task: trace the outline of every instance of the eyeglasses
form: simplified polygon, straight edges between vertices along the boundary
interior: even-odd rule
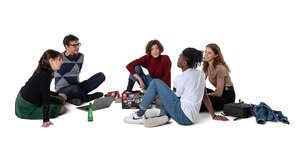
[[[81,45],[81,43],[79,43],[75,44],[69,45],[75,47],[77,46],[80,47]]]

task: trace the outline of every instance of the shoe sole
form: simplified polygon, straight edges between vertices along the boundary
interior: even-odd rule
[[[75,99],[71,100],[67,101],[67,102],[76,106],[79,106],[83,104],[83,102],[79,99]]]
[[[138,124],[143,125],[144,123],[144,121],[133,121],[127,118],[126,118],[122,121],[128,124]]]
[[[145,119],[144,124],[145,127],[155,127],[160,126],[166,124],[169,120],[169,118],[165,115],[163,116],[157,117]]]

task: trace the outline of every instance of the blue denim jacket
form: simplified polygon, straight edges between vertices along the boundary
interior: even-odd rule
[[[251,111],[252,115],[256,117],[256,122],[259,124],[265,124],[266,121],[274,121],[274,122],[278,121],[282,122],[286,124],[289,124],[288,118],[287,117],[283,115],[281,111],[276,111],[271,109],[268,105],[263,102],[262,102],[258,105],[253,105],[253,108],[252,106]]]

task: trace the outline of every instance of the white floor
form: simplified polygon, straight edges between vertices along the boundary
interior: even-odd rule
[[[282,144],[294,140],[296,136],[294,127],[297,124],[293,120],[291,125],[279,123],[268,122],[264,125],[257,125],[254,117],[235,121],[231,117],[229,121],[225,122],[212,120],[208,113],[201,113],[202,120],[198,123],[191,126],[183,126],[179,125],[172,119],[169,124],[154,128],[146,128],[142,125],[127,124],[122,121],[124,117],[131,114],[134,110],[125,110],[121,109],[121,104],[113,103],[111,107],[93,112],[94,122],[87,122],[87,112],[76,109],[73,105],[67,104],[68,112],[65,114],[55,119],[51,119],[54,125],[46,129],[40,127],[42,122],[41,120],[24,120],[16,118],[17,117],[10,118],[9,124],[3,126],[6,128],[5,132],[0,133],[5,136],[4,140],[12,143],[41,144],[105,144],[189,144],[242,144],[254,144],[271,143]],[[153,109],[154,113],[160,110]]]

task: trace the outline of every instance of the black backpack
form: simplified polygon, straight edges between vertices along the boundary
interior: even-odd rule
[[[230,116],[237,117],[233,120],[235,121],[242,118],[247,118],[252,116],[251,109],[253,105],[249,104],[247,104],[243,102],[240,100],[239,99],[239,103],[229,103],[224,105],[223,111],[223,115],[228,116]]]

